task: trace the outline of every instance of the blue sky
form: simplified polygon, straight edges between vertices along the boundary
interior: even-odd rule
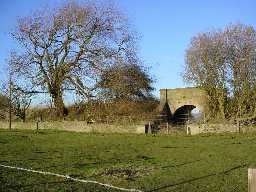
[[[156,89],[155,94],[157,97],[159,88],[168,88],[185,87],[181,75],[184,65],[184,54],[191,38],[199,32],[206,31],[215,28],[221,28],[232,23],[240,23],[249,24],[256,27],[256,0],[195,0],[191,1],[187,0],[115,0],[116,4],[124,11],[135,29],[141,37],[139,44],[140,55],[146,65],[151,67],[151,72],[156,80],[155,87]],[[5,67],[6,59],[10,50],[16,46],[8,34],[13,27],[18,16],[22,16],[30,14],[33,10],[45,5],[53,6],[63,1],[60,0],[0,0],[0,6],[1,10],[0,15],[0,80],[6,75]]]

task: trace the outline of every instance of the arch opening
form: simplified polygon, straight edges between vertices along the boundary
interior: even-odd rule
[[[174,124],[179,124],[184,125],[188,120],[192,120],[193,118],[193,117],[192,113],[191,113],[193,109],[196,109],[196,106],[192,105],[184,105],[180,107],[175,111],[174,115],[173,113],[173,118],[172,120]]]

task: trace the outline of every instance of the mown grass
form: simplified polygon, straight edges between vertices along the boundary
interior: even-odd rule
[[[234,191],[247,191],[247,168],[256,166],[256,134],[229,134],[207,135],[190,136],[180,135],[157,135],[113,134],[92,134],[45,130],[38,133],[31,131],[18,130],[12,131],[0,130],[0,164],[8,165],[47,171],[71,176],[77,178],[93,180],[121,187],[139,189],[145,191],[186,191],[190,192],[223,191],[229,192]],[[49,176],[8,169],[0,167],[0,191],[118,191],[92,184],[84,184],[67,180],[53,176]]]

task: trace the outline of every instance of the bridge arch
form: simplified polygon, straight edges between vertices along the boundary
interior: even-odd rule
[[[192,118],[192,116],[191,111],[197,107],[193,105],[184,105],[180,107],[174,112],[172,119],[173,123],[179,124],[183,124],[188,121],[188,120]]]
[[[165,89],[161,89],[160,92],[160,107],[161,113],[163,113],[169,117],[168,120],[170,120],[175,123],[176,122],[180,122],[182,118],[185,120],[192,116],[192,113],[193,109],[197,109],[201,114],[203,113],[207,103],[207,93],[203,89],[195,87],[191,87],[189,88]],[[169,111],[168,113],[165,111]]]

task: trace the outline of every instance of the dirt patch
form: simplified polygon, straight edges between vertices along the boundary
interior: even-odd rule
[[[115,167],[107,169],[100,175],[103,175],[113,177],[119,179],[131,180],[135,180],[135,178],[142,176],[146,176],[150,174],[150,171],[142,168],[126,167],[122,167],[116,168],[118,167]]]

